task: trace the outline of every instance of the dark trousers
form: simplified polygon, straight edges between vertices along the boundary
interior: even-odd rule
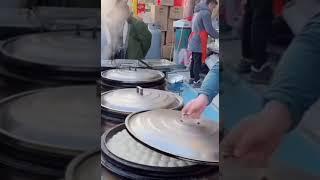
[[[245,9],[245,13],[243,21],[242,42],[242,56],[245,58],[251,59],[254,67],[259,68],[267,61],[267,55],[266,51],[268,42],[270,37],[272,28],[273,10],[273,4],[271,0],[248,0]]]
[[[192,52],[192,59],[190,67],[190,77],[194,79],[194,81],[196,81],[200,80],[200,76],[202,61],[202,53],[200,53]]]

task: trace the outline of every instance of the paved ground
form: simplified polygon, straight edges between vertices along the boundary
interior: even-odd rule
[[[241,58],[241,41],[236,39],[237,40],[220,40],[220,52],[221,50],[220,60],[222,61],[224,68],[233,72],[235,72],[235,69]],[[262,85],[250,84],[260,93],[261,93],[266,89],[266,85]],[[248,80],[248,75],[239,75],[239,77],[240,77],[246,81]]]

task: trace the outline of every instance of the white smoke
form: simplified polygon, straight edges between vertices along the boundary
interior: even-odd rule
[[[123,25],[128,15],[127,9],[117,6],[116,3],[124,0],[101,0],[101,29],[102,33],[101,42],[101,53],[102,59],[109,59],[115,52],[119,47],[121,43],[120,40],[120,36],[122,35],[123,31],[122,32]]]

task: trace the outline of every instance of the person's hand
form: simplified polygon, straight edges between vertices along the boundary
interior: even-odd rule
[[[291,125],[291,117],[287,107],[284,105],[277,102],[269,102],[262,111],[247,118],[242,121],[234,128],[227,135],[224,139],[221,144],[221,150],[222,156],[226,155],[236,159],[240,161],[246,165],[256,167],[265,165],[279,145],[282,139],[286,132],[290,129]]]
[[[187,116],[191,118],[196,119],[200,118],[200,117],[202,113],[205,109],[209,103],[208,98],[206,95],[201,94],[195,99],[190,102],[183,108],[182,113],[183,116]]]

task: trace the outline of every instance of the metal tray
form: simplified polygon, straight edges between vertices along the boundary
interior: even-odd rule
[[[85,153],[79,156],[73,160],[72,161],[68,166],[65,175],[65,180],[90,180],[88,179],[94,180],[98,180],[101,178],[105,178],[109,180],[110,177],[105,173],[103,171],[100,164],[101,160],[101,151],[99,150],[94,150]]]
[[[62,39],[67,39],[63,37],[67,37],[70,39],[74,39],[77,41],[89,41],[87,36],[92,32],[85,31],[81,31],[84,37],[75,35],[75,32],[71,31],[56,31],[58,32],[38,33],[32,34],[19,36],[8,39],[1,43],[0,51],[3,58],[2,64],[12,71],[16,71],[16,73],[31,76],[35,74],[40,75],[57,77],[61,76],[68,77],[77,77],[81,76],[83,78],[88,77],[92,78],[97,78],[100,66],[99,62],[93,60],[99,57],[85,59],[87,58],[78,59],[74,57],[70,57],[62,55],[64,51],[68,50],[71,51],[77,51],[73,53],[77,56],[77,52],[83,53],[86,51],[90,52],[93,49],[95,49],[93,44],[89,50],[85,46],[82,50],[80,49],[73,49],[72,44],[67,47],[62,47],[63,43]],[[14,42],[19,42],[18,45],[25,43],[26,45],[33,41],[38,41],[42,40],[45,45],[47,40],[47,44],[52,44],[46,48],[58,48],[56,49],[62,52],[60,53],[45,55],[37,53],[27,52],[20,52],[20,55],[16,53],[15,47],[13,47]],[[37,50],[41,52],[41,46],[35,42],[35,45],[38,45],[38,49],[36,48],[32,50],[36,51]],[[96,51],[100,48],[96,47]],[[91,52],[92,55],[95,52]]]
[[[189,166],[181,167],[176,167],[172,168],[168,167],[155,167],[144,165],[137,164],[120,158],[115,155],[108,150],[105,144],[117,133],[121,131],[126,128],[125,124],[121,124],[102,134],[101,140],[101,144],[102,154],[104,161],[102,161],[102,165],[106,168],[115,173],[123,177],[131,179],[141,178],[154,179],[171,179],[187,177],[202,176],[218,171],[218,166],[214,166],[202,165],[201,164]]]
[[[96,103],[91,96],[95,94],[95,86],[71,86],[69,87],[62,87],[37,90],[20,93],[4,99],[0,101],[0,137],[1,141],[0,144],[20,152],[28,153],[31,157],[56,158],[68,159],[73,157],[84,151],[96,146],[96,141],[99,137],[99,130],[100,124],[99,117],[94,117],[100,113],[94,108],[98,105],[99,99]],[[30,156],[25,156],[21,155],[21,158],[27,158]],[[80,101],[82,105],[75,107],[74,108]],[[19,156],[18,152],[15,156]]]
[[[165,59],[148,59],[142,60],[144,63],[138,60],[128,59],[118,59],[114,60],[101,60],[101,68],[104,69],[111,69],[125,67],[129,67],[145,68],[149,68],[144,64],[145,62],[148,66],[152,67],[152,69],[164,71],[168,71],[181,68],[181,69],[185,68],[184,66],[175,64],[175,63]]]
[[[127,117],[125,122],[128,132],[136,139],[140,142],[161,152],[169,154],[178,158],[196,162],[199,163],[217,164],[219,161],[219,124],[213,121],[205,120],[201,120],[197,122],[194,120],[187,120],[183,118],[180,111],[169,110],[159,109],[161,110],[144,111],[131,114]]]

